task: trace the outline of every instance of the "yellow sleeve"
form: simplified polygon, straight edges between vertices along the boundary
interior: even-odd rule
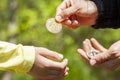
[[[29,72],[29,71],[32,67],[34,62],[35,56],[35,50],[33,46],[22,46],[21,44],[17,45],[10,43],[0,41],[0,70],[9,71],[15,72],[18,73],[25,73]]]

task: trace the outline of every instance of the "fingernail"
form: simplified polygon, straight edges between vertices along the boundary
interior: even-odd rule
[[[65,58],[63,61],[68,63],[68,59]]]
[[[93,65],[97,64],[96,63],[96,60],[90,60],[90,64]]]
[[[59,58],[62,59],[63,59],[63,55],[61,54],[59,54]]]
[[[66,72],[65,71],[64,76],[67,76],[68,74],[68,72]]]
[[[56,16],[56,21],[59,22],[63,21],[62,17],[60,16]]]

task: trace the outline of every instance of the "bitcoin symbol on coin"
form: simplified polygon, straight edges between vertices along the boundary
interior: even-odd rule
[[[55,19],[56,18],[51,18],[47,20],[46,23],[46,27],[49,32],[54,33],[59,33],[62,29],[62,24],[56,22]]]
[[[91,58],[95,56],[100,53],[99,51],[95,50],[91,50],[86,53],[89,58]]]

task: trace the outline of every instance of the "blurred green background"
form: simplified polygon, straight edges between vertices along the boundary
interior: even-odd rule
[[[112,30],[114,29],[94,29],[91,27],[81,27],[75,30],[71,30],[64,27],[63,28],[62,32],[61,32],[57,34],[53,34],[47,31],[45,24],[47,19],[55,16],[57,6],[63,1],[61,0],[0,0],[0,40],[1,40],[18,44],[20,43],[24,45],[31,45],[36,46],[45,47],[52,50],[56,51],[62,54],[67,58],[69,59],[69,63],[68,65],[70,69],[69,74],[64,80],[120,80],[120,72],[119,70],[115,71],[110,71],[100,68],[92,67],[84,60],[83,60],[77,52],[77,49],[82,47],[82,41],[87,38],[91,38],[93,37],[97,39],[104,47],[109,48],[109,46],[118,40],[120,40],[120,29]],[[12,80],[35,80],[34,78],[28,75],[18,74],[12,73]],[[0,80],[2,80],[2,79],[6,72],[0,71]]]

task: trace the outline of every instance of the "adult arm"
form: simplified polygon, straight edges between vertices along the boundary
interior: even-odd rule
[[[95,3],[98,9],[99,14],[97,20],[96,19],[96,24],[92,26],[95,28],[120,28],[120,10],[119,6],[120,4],[120,0],[90,0],[93,1]]]
[[[119,28],[120,26],[120,10],[119,6],[120,2],[119,0],[89,0],[91,1],[87,0],[75,0],[77,1],[71,0],[65,0],[58,6],[56,14],[56,20],[69,28],[70,28],[74,29],[79,27],[82,26],[89,26],[87,25],[92,26],[92,24],[94,28]]]

